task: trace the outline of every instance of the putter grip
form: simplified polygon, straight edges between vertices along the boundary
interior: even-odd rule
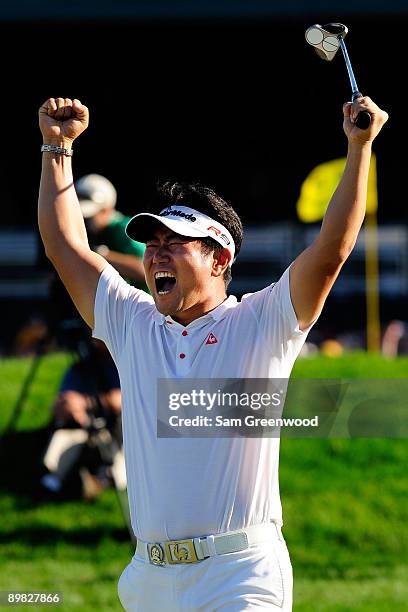
[[[358,114],[357,119],[355,125],[359,128],[363,130],[367,129],[370,125],[371,121],[371,116],[369,112],[367,111],[362,111]]]
[[[362,111],[358,114],[357,119],[355,125],[359,128],[365,130],[363,129],[367,129],[370,125],[371,121],[371,116],[369,112],[367,111]],[[362,97],[362,95],[360,91],[355,91],[352,96],[352,102],[361,97]]]

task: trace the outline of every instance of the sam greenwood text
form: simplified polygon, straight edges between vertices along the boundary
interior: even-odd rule
[[[256,417],[252,415],[247,415],[243,418],[228,418],[218,415],[214,418],[206,416],[198,415],[192,418],[180,417],[176,415],[172,415],[169,419],[169,425],[175,427],[243,427],[241,426],[253,427],[318,427],[319,423],[319,418],[317,415],[310,419],[292,418],[266,418]]]

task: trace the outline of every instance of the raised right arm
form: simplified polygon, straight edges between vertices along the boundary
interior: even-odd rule
[[[90,249],[83,219],[74,186],[72,171],[71,157],[55,153],[44,152],[43,156],[38,208],[38,219],[40,232],[47,256],[54,266],[72,299],[81,316],[90,327],[94,327],[94,305],[97,286],[100,274],[107,264],[106,260]],[[39,123],[44,143],[70,149],[74,140],[85,130],[88,124],[88,109],[78,101],[65,98],[50,98],[39,108]]]

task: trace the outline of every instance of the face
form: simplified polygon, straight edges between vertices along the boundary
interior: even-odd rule
[[[86,226],[90,232],[96,234],[100,231],[104,229],[109,223],[112,215],[113,210],[110,208],[105,208],[96,213],[93,217],[86,219]]]
[[[214,259],[212,255],[205,255],[202,250],[201,241],[179,235],[164,227],[158,227],[152,234],[151,239],[147,241],[144,259],[144,264],[147,283],[159,312],[166,315],[170,315],[178,321],[187,324],[216,306],[212,304],[217,297],[222,286],[225,295],[223,278],[215,270]]]

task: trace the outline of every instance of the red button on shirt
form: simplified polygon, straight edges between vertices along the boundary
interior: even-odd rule
[[[184,359],[186,355],[184,353],[180,353],[179,357],[182,359]]]
[[[188,334],[188,332],[184,330],[182,333],[183,336],[187,336]]]

